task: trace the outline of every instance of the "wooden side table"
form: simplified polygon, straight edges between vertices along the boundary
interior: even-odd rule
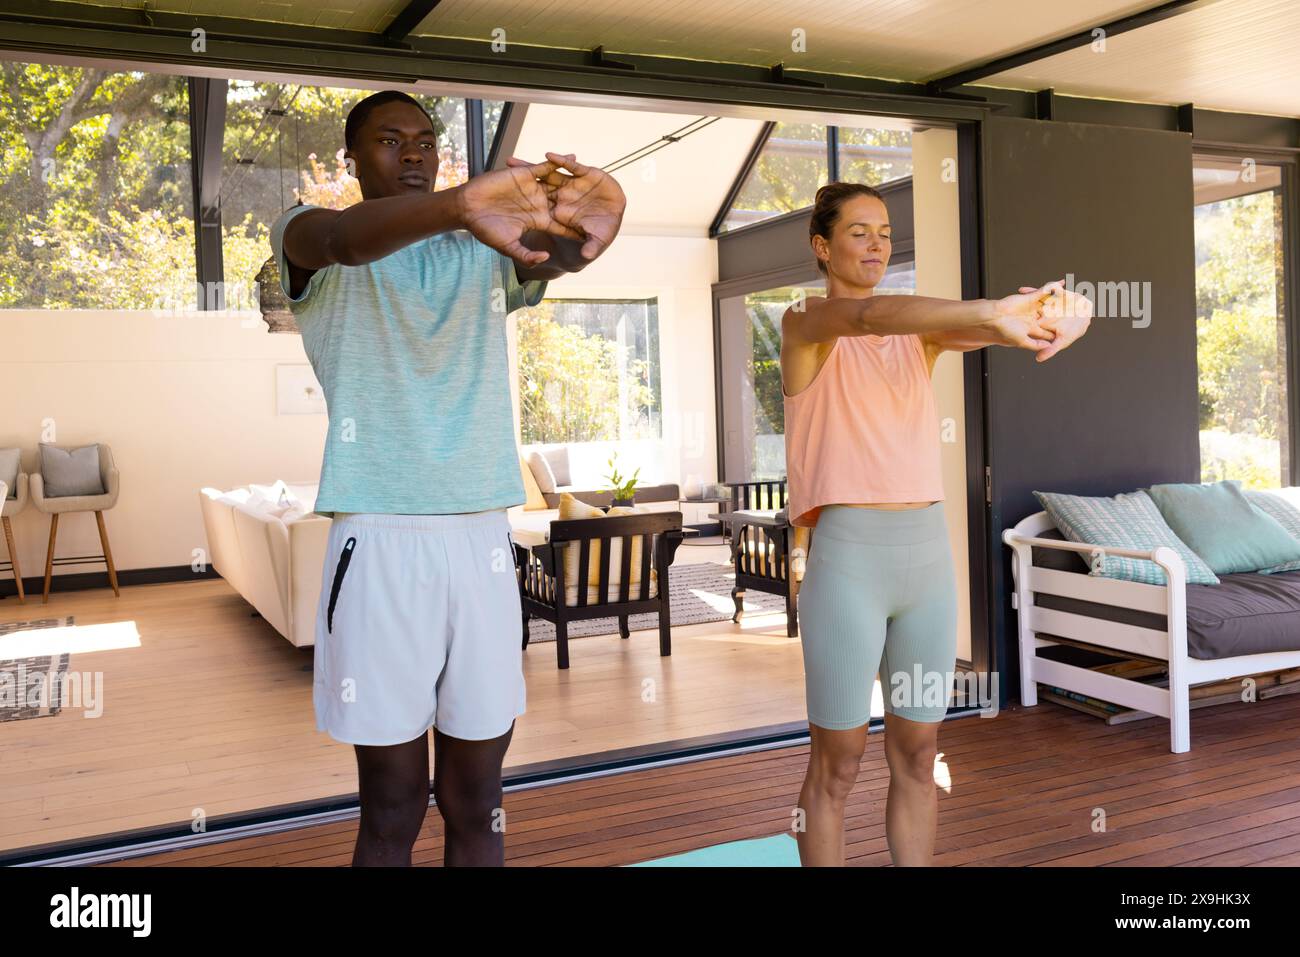
[[[690,499],[682,499],[681,502],[696,504],[708,504],[716,506],[719,512],[729,512],[733,501],[731,496],[715,496]],[[730,529],[728,523],[721,522],[723,539],[729,544],[731,543]],[[717,514],[710,513],[706,516],[711,519],[717,519]]]

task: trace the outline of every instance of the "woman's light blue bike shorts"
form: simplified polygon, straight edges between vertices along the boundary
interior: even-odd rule
[[[956,652],[956,598],[954,569],[942,500],[925,507],[891,510],[830,505],[822,507],[812,540],[797,604],[805,666],[806,698],[810,725],[832,730],[853,729],[869,722],[874,679],[879,671],[885,711],[913,721],[936,722],[944,719],[952,686]]]

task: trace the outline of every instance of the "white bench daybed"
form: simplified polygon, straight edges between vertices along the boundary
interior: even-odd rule
[[[1012,603],[1017,612],[1022,705],[1036,706],[1038,681],[1162,717],[1170,721],[1171,751],[1178,754],[1190,750],[1189,689],[1191,685],[1300,667],[1300,649],[1210,658],[1188,656],[1186,569],[1181,557],[1172,549],[1164,546],[1148,551],[1083,544],[1043,535],[1059,533],[1046,511],[1038,511],[1002,533],[1003,542],[1012,548],[1013,593]],[[1167,662],[1168,688],[1158,687],[1039,656],[1039,650],[1059,645],[1052,635],[1115,651]],[[1034,565],[1033,548],[1079,553],[1085,562],[1095,553],[1152,560],[1164,570],[1168,584],[1153,585]],[[1165,627],[1131,624],[1035,604],[1038,594],[1098,603],[1138,613],[1164,617]],[[1224,587],[1195,585],[1197,589]]]

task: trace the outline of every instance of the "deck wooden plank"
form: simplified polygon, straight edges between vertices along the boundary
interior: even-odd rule
[[[1227,705],[1198,710],[1193,719],[1193,751],[1170,754],[1166,723],[1154,721],[1115,726],[1045,703],[1031,709],[1012,708],[992,719],[973,717],[947,722],[940,734],[938,864],[956,866],[1009,865],[1048,866],[1292,866],[1300,860],[1300,699],[1288,695],[1247,706]],[[806,745],[719,758],[513,792],[506,797],[508,866],[605,866],[628,864],[725,842],[778,834],[788,828],[809,755]],[[347,821],[123,862],[135,866],[347,866],[357,824]],[[884,799],[889,781],[881,734],[872,734],[846,814],[847,859],[852,866],[889,866],[884,828]],[[442,852],[441,820],[432,808],[412,856],[418,866],[437,866]],[[1092,808],[1107,810],[1107,831],[1092,832]]]

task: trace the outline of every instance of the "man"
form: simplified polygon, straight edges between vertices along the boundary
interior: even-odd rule
[[[361,814],[353,865],[407,865],[427,809],[429,788],[428,728],[434,729],[434,796],[445,823],[445,865],[501,865],[504,855],[501,770],[516,718],[525,708],[520,627],[521,611],[505,508],[524,501],[507,372],[506,315],[541,300],[548,280],[581,269],[609,247],[621,223],[626,197],[610,175],[553,152],[543,164],[511,159],[507,169],[477,175],[461,186],[434,191],[438,158],[433,121],[415,99],[397,91],[383,91],[359,101],[346,118],[345,157],[353,163],[364,201],[342,211],[300,205],[282,214],[270,236],[284,287],[327,402],[330,420],[315,511],[332,516],[316,626],[314,702],[318,728],[356,747]]]

